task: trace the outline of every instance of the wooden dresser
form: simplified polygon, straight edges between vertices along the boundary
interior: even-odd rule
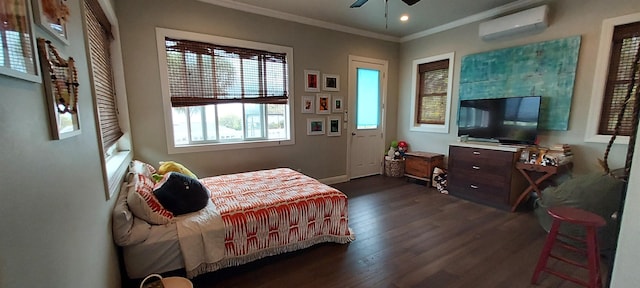
[[[449,151],[448,174],[448,189],[450,194],[462,198],[506,210],[510,210],[520,194],[528,185],[527,181],[516,168],[515,163],[519,160],[520,148],[513,146],[503,146],[486,144],[462,143],[450,144]]]
[[[404,175],[411,178],[418,179],[431,182],[432,173],[435,167],[443,167],[444,161],[444,155],[435,153],[415,151],[405,153],[405,168]]]

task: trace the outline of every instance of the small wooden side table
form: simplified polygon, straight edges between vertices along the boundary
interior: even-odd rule
[[[444,154],[416,151],[405,153],[405,168],[404,175],[410,178],[418,179],[424,181],[431,182],[432,173],[435,167],[442,167],[444,158]]]
[[[519,204],[530,195],[531,192],[535,190],[540,198],[542,196],[542,191],[540,185],[551,177],[559,173],[562,173],[569,170],[572,166],[572,162],[565,163],[558,166],[545,166],[539,165],[520,162],[516,162],[516,167],[524,177],[530,184],[520,195],[511,208],[511,212],[515,212]]]

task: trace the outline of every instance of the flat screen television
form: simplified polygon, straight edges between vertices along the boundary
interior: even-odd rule
[[[462,136],[466,135],[470,138],[475,140],[497,142],[508,144],[535,144],[538,132],[538,126],[541,98],[540,96],[524,96],[516,97],[485,99],[461,100],[460,105],[458,123],[458,136]]]

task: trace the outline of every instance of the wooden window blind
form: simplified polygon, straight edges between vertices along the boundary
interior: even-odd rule
[[[633,85],[630,101],[626,106],[621,119],[621,124],[617,135],[630,136],[633,128],[632,125],[634,101],[634,95],[638,93],[638,89],[640,82],[640,69],[634,69],[634,65],[638,65],[637,60],[640,55],[640,22],[636,22],[618,26],[614,28],[611,50],[611,55],[605,92],[599,127],[599,134],[606,135],[613,135],[618,119],[618,115],[622,108],[628,92],[629,86]]]
[[[422,124],[445,124],[446,118],[447,93],[449,69],[449,60],[447,59],[418,65],[418,73],[419,77],[418,84],[418,100],[417,117],[416,122]]]
[[[173,107],[197,106],[226,103],[284,104],[288,103],[286,53],[278,53],[260,50],[220,45],[189,40],[173,39],[166,36],[165,41],[171,103]]]
[[[96,0],[85,0],[86,19],[90,49],[91,66],[93,75],[94,87],[94,92],[97,107],[98,119],[103,147],[105,151],[111,146],[116,143],[123,134],[119,124],[116,97],[110,51],[110,46],[112,37],[111,30],[111,25],[99,4]]]

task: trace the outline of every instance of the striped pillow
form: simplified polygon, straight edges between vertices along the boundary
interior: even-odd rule
[[[146,175],[141,173],[135,173],[131,180],[127,199],[127,203],[132,213],[137,217],[144,220],[150,224],[165,224],[170,223],[174,216],[173,213],[165,209],[158,200],[153,193],[154,181]]]

